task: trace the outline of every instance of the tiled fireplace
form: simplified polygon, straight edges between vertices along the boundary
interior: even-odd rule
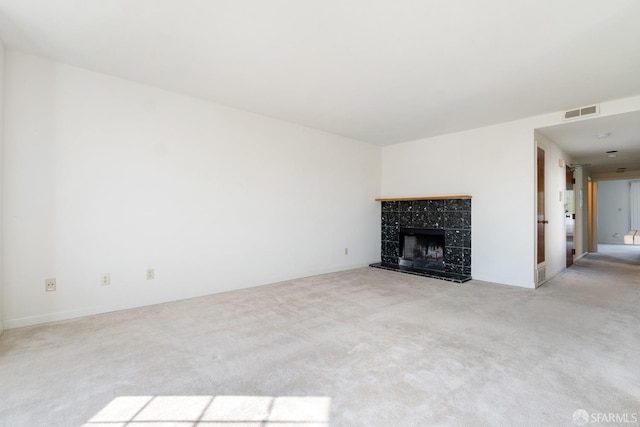
[[[370,265],[374,267],[437,278],[460,283],[471,280],[471,196],[446,196],[405,199],[379,199],[381,203],[381,262]]]

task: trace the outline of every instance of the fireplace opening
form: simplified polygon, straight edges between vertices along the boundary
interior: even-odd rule
[[[441,229],[415,228],[400,228],[400,250],[399,265],[420,269],[433,270],[444,270],[445,266],[444,262],[445,244],[445,232]]]

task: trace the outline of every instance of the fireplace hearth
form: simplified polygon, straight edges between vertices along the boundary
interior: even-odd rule
[[[373,267],[430,277],[461,283],[471,280],[471,196],[452,196],[450,197],[430,197],[410,199],[379,199],[381,203],[381,262],[372,264]]]

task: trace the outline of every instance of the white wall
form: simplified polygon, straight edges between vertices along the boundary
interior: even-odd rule
[[[2,231],[2,223],[3,179],[4,172],[3,171],[3,164],[4,128],[3,124],[4,112],[3,113],[4,105],[4,75],[5,49],[3,44],[0,40],[0,335],[3,331],[3,297],[2,274],[3,269],[2,260],[2,244],[3,240]]]
[[[536,220],[535,215],[535,181],[536,147],[534,129],[563,123],[561,111],[491,126],[384,147],[382,151],[382,197],[431,196],[453,194],[468,194],[472,196],[472,275],[475,279],[531,288],[535,287],[534,268],[536,264],[535,241]],[[554,221],[548,228],[547,235],[549,240],[547,278],[564,269],[565,256],[564,205],[559,199],[559,192],[565,189],[563,169],[556,166],[557,160],[566,156],[553,145],[548,162],[556,165],[547,191]],[[640,96],[600,104],[600,117],[640,110]]]
[[[598,181],[598,202],[597,206],[598,212],[598,243],[607,243],[624,244],[624,236],[630,229],[630,201],[629,196],[630,180],[614,180],[612,181]]]
[[[384,147],[382,153],[382,197],[456,195],[467,194],[472,196],[472,275],[476,279],[528,287],[532,287],[533,271],[531,261],[534,244],[530,223],[533,213],[534,170],[532,159],[533,128],[525,128],[508,123],[501,125],[435,137]]]
[[[527,287],[534,287],[535,245],[535,148],[534,129],[561,123],[560,112],[378,149],[367,144],[15,52],[6,53],[5,134],[2,277],[5,327],[14,327],[195,296],[354,267],[379,260],[380,230],[379,205],[372,200],[379,197],[467,194],[473,195],[473,275],[476,279]],[[600,104],[601,117],[640,109],[640,96]],[[57,277],[58,291],[44,293],[44,278]],[[100,273],[111,273],[111,286],[99,286]],[[145,269],[156,268],[156,280],[145,281]]]
[[[379,260],[380,233],[379,204],[373,201],[380,189],[380,148],[375,146],[42,59],[9,50],[6,57],[6,107],[4,236],[3,273],[6,328],[14,327],[219,292],[364,265]],[[44,279],[56,277],[58,291],[44,293]],[[100,273],[111,273],[111,286],[100,286]],[[145,281],[145,269],[155,268],[155,281]]]

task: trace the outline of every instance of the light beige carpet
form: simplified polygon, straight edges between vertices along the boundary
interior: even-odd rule
[[[427,425],[570,426],[601,413],[640,417],[640,247],[606,246],[600,254],[590,254],[536,291],[473,281],[459,284],[368,268],[318,276],[200,298],[5,332],[0,338],[0,426],[168,426],[172,425],[245,426],[423,426]]]

